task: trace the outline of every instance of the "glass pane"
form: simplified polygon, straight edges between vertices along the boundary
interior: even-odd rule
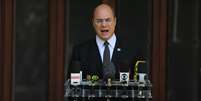
[[[16,4],[15,27],[15,35],[14,40],[15,38],[14,45],[15,45],[14,50],[14,65],[15,71],[14,75],[15,77],[14,81],[15,85],[15,101],[47,101],[48,77],[48,0],[16,0]]]
[[[200,77],[201,77],[200,73],[200,69],[201,65],[200,62],[201,58],[200,53],[200,47],[201,43],[200,38],[201,40],[200,34],[201,36],[200,30],[201,26],[200,25],[201,18],[200,17],[200,9],[201,11],[200,4],[200,0],[193,0],[189,1],[179,0],[170,0],[169,3],[169,28],[168,41],[167,62],[167,94],[168,101],[200,101]]]

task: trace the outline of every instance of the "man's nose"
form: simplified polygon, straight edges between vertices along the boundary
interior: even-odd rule
[[[106,26],[107,24],[107,23],[104,19],[101,24],[102,26]]]

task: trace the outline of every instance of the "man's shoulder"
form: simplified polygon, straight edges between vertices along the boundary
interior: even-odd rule
[[[74,48],[80,49],[84,49],[92,47],[96,45],[96,43],[95,39],[90,39],[86,41],[85,41],[74,46]]]

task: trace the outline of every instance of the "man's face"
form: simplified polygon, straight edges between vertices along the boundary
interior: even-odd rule
[[[106,40],[107,40],[112,37],[113,34],[115,29],[116,23],[116,19],[113,14],[112,9],[107,5],[102,4],[102,5],[99,6],[95,9],[93,19],[93,25],[97,34],[101,39]]]

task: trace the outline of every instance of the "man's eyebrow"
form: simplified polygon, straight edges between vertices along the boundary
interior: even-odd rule
[[[100,18],[95,19],[98,20],[107,20],[112,18],[102,18],[104,19]]]
[[[97,19],[94,20],[104,20],[99,18]]]

